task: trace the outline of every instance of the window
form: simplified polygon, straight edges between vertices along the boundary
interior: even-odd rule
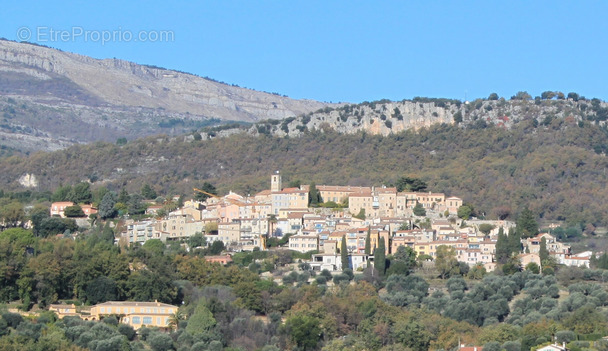
[[[143,324],[148,325],[152,324],[152,317],[143,317]]]
[[[105,313],[105,307],[101,307],[100,309],[100,313]]]
[[[135,324],[140,324],[141,322],[141,318],[137,316],[133,317],[132,318],[132,323]]]

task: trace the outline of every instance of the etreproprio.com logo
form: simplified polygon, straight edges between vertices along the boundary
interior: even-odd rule
[[[39,26],[32,28],[24,26],[18,29],[16,33],[18,41],[31,41],[40,43],[67,42],[74,42],[79,41],[104,44],[108,43],[125,42],[172,42],[176,39],[173,30],[143,30],[135,31],[119,28],[111,30],[89,30],[82,27],[75,26],[68,29],[57,29],[46,26]]]

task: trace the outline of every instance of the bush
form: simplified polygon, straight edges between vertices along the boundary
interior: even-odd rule
[[[483,346],[483,350],[488,351],[501,351],[502,349],[500,343],[496,342],[489,342],[484,345]]]
[[[135,330],[130,325],[124,324],[120,324],[117,329],[119,333],[127,337],[128,340],[131,341],[133,340],[136,334]]]
[[[564,330],[556,332],[555,336],[557,340],[558,343],[564,343],[562,342],[568,343],[571,341],[576,340],[576,334],[573,332],[569,330]]]
[[[317,284],[322,285],[326,284],[327,282],[327,278],[324,276],[317,276],[315,280]]]
[[[334,284],[338,285],[339,284],[344,281],[344,282],[348,282],[350,280],[348,275],[344,274],[345,273],[341,273],[339,274],[334,276],[333,279]]]
[[[169,335],[157,332],[158,333],[151,334],[149,338],[149,344],[154,351],[164,351],[173,349],[173,340]]]
[[[103,323],[105,323],[109,325],[116,326],[118,325],[118,319],[114,316],[108,316],[103,319]]]
[[[23,318],[20,314],[12,313],[9,312],[7,313],[2,314],[2,318],[5,320],[9,327],[16,328],[23,322]]]

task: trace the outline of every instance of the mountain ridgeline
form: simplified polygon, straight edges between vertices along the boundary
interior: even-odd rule
[[[297,137],[310,130],[333,130],[340,133],[349,134],[364,131],[371,134],[387,135],[411,129],[416,130],[439,124],[454,124],[470,128],[484,128],[490,124],[502,128],[509,129],[519,122],[528,120],[538,125],[548,126],[555,120],[559,121],[567,118],[570,121],[588,121],[603,126],[608,118],[608,104],[598,99],[588,100],[580,97],[575,93],[569,93],[570,99],[562,99],[520,98],[516,95],[509,100],[496,97],[492,99],[480,99],[464,103],[458,100],[435,98],[417,98],[396,102],[385,100],[355,104],[347,104],[336,107],[328,107],[297,117],[291,117],[281,120],[271,120],[261,121],[252,126],[226,125],[202,129],[202,138],[206,139],[218,136],[225,136],[244,131],[254,135],[264,134],[269,135]]]
[[[225,121],[254,122],[264,119],[281,119],[306,113],[328,106],[335,105],[309,100],[296,100],[274,93],[260,92],[177,71],[115,59],[105,59],[101,60],[28,43],[19,43],[0,39],[0,145],[28,151],[61,149],[73,144],[100,141],[113,141],[121,137],[134,138],[162,133],[175,135],[208,125],[218,124]]]
[[[608,220],[604,215],[608,210],[608,159],[604,156],[608,150],[605,103],[587,99],[541,100],[475,100],[468,104],[444,100],[363,103],[314,113],[282,121],[265,121],[248,128],[208,128],[203,131],[179,136],[159,136],[143,138],[123,145],[99,142],[88,145],[79,145],[51,153],[39,152],[24,158],[8,157],[0,160],[0,185],[6,190],[17,190],[26,185],[39,190],[52,190],[61,185],[86,180],[94,181],[94,186],[104,186],[116,190],[123,187],[135,192],[145,182],[168,194],[191,194],[193,187],[207,181],[216,185],[220,192],[231,190],[247,194],[268,188],[268,174],[279,169],[287,181],[299,179],[304,183],[366,185],[394,184],[401,176],[421,178],[428,183],[429,189],[461,197],[475,208],[477,214],[492,218],[512,218],[526,206],[545,220],[563,220],[579,224],[607,225]],[[357,122],[374,124],[394,120],[394,126],[409,119],[407,107],[427,111],[417,121],[417,125],[383,135],[364,128],[340,129]],[[445,118],[445,122],[425,124],[425,118]],[[284,133],[285,126],[290,132],[294,124],[298,134]],[[398,109],[403,119],[394,115]]]

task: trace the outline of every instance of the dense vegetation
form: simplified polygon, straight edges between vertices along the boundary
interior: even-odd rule
[[[169,333],[143,327],[136,335],[131,327],[119,325],[113,315],[100,322],[88,322],[69,317],[58,322],[52,314],[44,312],[27,319],[0,306],[0,350],[266,350],[406,350],[451,349],[459,342],[484,346],[492,350],[526,350],[554,339],[568,343],[574,351],[591,346],[603,351],[607,345],[599,340],[608,331],[608,322],[605,314],[608,298],[605,287],[608,270],[560,267],[553,276],[518,269],[512,274],[487,274],[483,268],[454,266],[449,252],[438,256],[434,267],[418,262],[413,251],[403,248],[385,259],[384,266],[353,273],[348,269],[339,274],[311,271],[309,264],[295,262],[298,256],[287,250],[235,254],[233,264],[226,266],[204,261],[205,250],[184,251],[205,244],[198,239],[167,245],[152,239],[142,246],[120,248],[111,243],[114,236],[108,222],[80,232],[77,238],[42,237],[29,230],[14,228],[0,232],[0,271],[1,275],[0,301],[25,310],[43,308],[58,300],[84,305],[117,299],[158,300],[183,306],[170,322],[174,329]],[[261,278],[259,272],[270,272],[275,280]],[[275,283],[282,276],[282,284]]]
[[[146,182],[164,193],[190,195],[192,187],[208,181],[216,185],[220,193],[231,190],[250,195],[268,187],[268,174],[281,169],[284,179],[298,178],[304,183],[365,185],[396,184],[403,175],[421,179],[428,185],[428,189],[462,197],[475,208],[477,214],[492,218],[513,218],[526,205],[542,219],[567,221],[574,224],[605,225],[607,220],[603,214],[608,211],[607,162],[604,153],[608,147],[606,129],[588,122],[577,123],[558,118],[546,126],[535,126],[534,120],[522,121],[509,131],[496,126],[476,129],[439,125],[416,132],[408,131],[384,137],[366,134],[344,135],[332,132],[308,132],[299,138],[258,137],[239,135],[207,141],[164,137],[143,139],[120,146],[106,143],[78,146],[52,153],[37,153],[26,158],[8,157],[1,160],[0,184],[5,188],[17,188],[14,181],[25,173],[36,174],[41,190],[54,189],[63,184],[73,184],[84,179],[104,181],[104,185],[113,190],[126,186],[133,191]]]

